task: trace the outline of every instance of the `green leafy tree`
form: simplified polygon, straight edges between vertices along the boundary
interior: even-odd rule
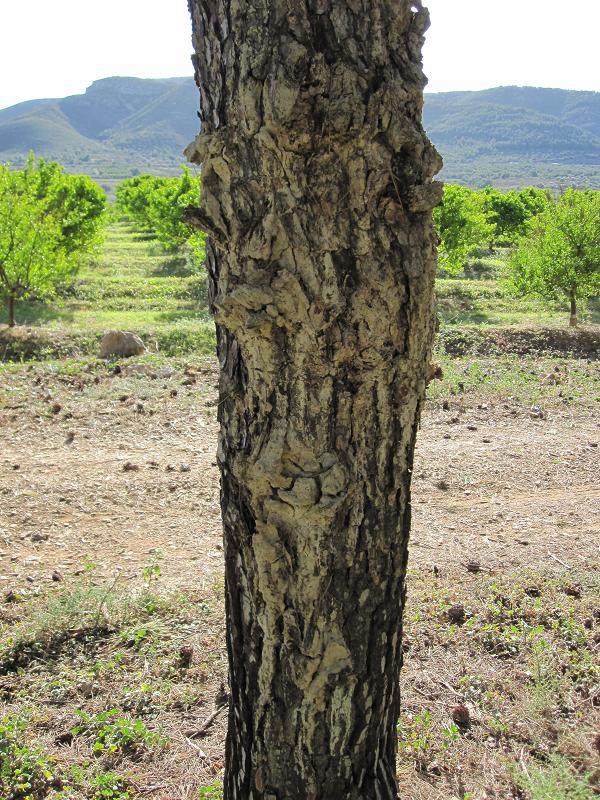
[[[152,223],[150,217],[150,207],[154,192],[159,191],[164,179],[154,175],[142,174],[123,181],[116,189],[116,206],[125,218],[144,229],[152,230]]]
[[[591,190],[582,192],[569,189],[557,201],[553,202],[543,212],[532,219],[510,262],[510,282],[517,293],[524,295],[535,295],[554,300],[567,298],[570,304],[570,326],[577,326],[578,303],[600,292],[600,192]]]
[[[189,246],[193,261],[197,264],[203,262],[205,239],[204,234],[195,230],[183,221],[185,208],[199,206],[201,187],[200,180],[184,167],[179,177],[161,177],[149,175],[136,176],[125,181],[117,187],[116,196],[117,207],[125,217],[138,226],[151,231],[166,250],[177,250],[185,245]]]
[[[485,210],[485,198],[482,192],[475,192],[463,186],[449,184],[444,187],[443,203],[434,210],[434,222],[440,239],[439,252],[439,264],[442,271],[448,274],[459,274],[465,267],[471,254],[479,247],[488,243],[493,236],[494,226],[488,221]]]
[[[11,170],[5,165],[0,165],[0,295],[6,303],[9,327],[16,325],[15,306],[18,301],[29,298],[50,299],[75,275],[82,262],[93,250],[99,240],[106,200],[104,192],[87,177],[65,175],[59,165],[41,160],[37,162],[31,156],[23,170]]]

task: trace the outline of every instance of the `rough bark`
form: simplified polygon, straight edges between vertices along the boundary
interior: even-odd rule
[[[569,327],[578,327],[577,308],[577,299],[575,290],[571,290],[570,295],[570,314]]]
[[[431,183],[441,161],[423,132],[421,47],[429,19],[419,0],[191,0],[196,76],[201,91],[202,133],[186,154],[203,167],[202,208],[190,212],[188,218],[211,235],[207,255],[221,369],[219,464],[221,468],[231,700],[226,751],[225,797],[229,800],[334,800],[396,797],[396,725],[400,703],[401,627],[410,515],[410,475],[419,413],[429,374],[429,356],[434,333],[433,288],[436,259],[430,209],[441,200],[440,184]]]
[[[14,296],[10,295],[7,298],[7,305],[8,327],[15,327],[16,323],[15,310],[15,300]]]

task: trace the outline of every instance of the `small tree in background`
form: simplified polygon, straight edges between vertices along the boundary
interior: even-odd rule
[[[199,179],[191,174],[188,168],[184,167],[179,177],[160,177],[149,175],[136,176],[121,183],[116,189],[116,201],[117,207],[125,217],[135,224],[150,231],[166,250],[176,250],[185,245],[189,246],[194,264],[203,263],[205,254],[204,250],[205,240],[204,234],[190,227],[182,218],[186,207],[199,205],[200,201],[201,184]]]
[[[492,187],[486,187],[483,191],[487,219],[494,227],[494,231],[491,246],[506,245],[514,245],[521,236],[525,234],[529,220],[546,209],[551,201],[548,193],[542,190],[531,187],[518,191],[502,192]]]
[[[577,326],[578,302],[589,298],[600,291],[600,191],[579,192],[571,189],[566,191],[559,200],[549,204],[546,210],[532,219],[509,264],[510,275],[509,279],[515,291],[522,295],[534,295],[555,300],[566,297],[570,303],[570,326]]]
[[[462,186],[449,184],[444,187],[444,197],[442,205],[434,210],[434,221],[440,241],[439,251],[439,266],[443,272],[453,275],[459,274],[466,267],[469,256],[479,247],[488,244],[493,237],[494,225],[488,221],[485,208],[485,196]]]
[[[106,200],[104,193],[92,180],[84,176],[72,176],[64,174],[59,164],[34,159],[31,155],[24,169],[14,171],[0,164],[0,295],[7,305],[9,327],[16,325],[15,306],[18,301],[29,298],[49,299],[74,276],[85,257],[90,255],[99,241]]]

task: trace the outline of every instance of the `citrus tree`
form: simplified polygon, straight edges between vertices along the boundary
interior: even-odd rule
[[[512,245],[526,232],[527,224],[531,218],[545,210],[550,202],[547,193],[542,190],[530,187],[519,191],[515,190],[503,192],[491,187],[486,187],[483,191],[485,212],[489,223],[493,225],[493,235],[490,245]]]
[[[444,187],[443,203],[433,211],[434,221],[440,241],[439,250],[439,267],[444,273],[453,275],[458,274],[466,267],[469,256],[479,247],[488,244],[493,238],[495,227],[487,218],[485,195],[463,186],[449,184]]]
[[[558,200],[549,204],[545,211],[532,219],[509,263],[510,276],[509,280],[516,292],[523,295],[535,295],[554,300],[567,299],[570,304],[570,326],[576,326],[578,321],[578,303],[600,292],[600,191],[577,191],[569,189]]]
[[[84,176],[67,176],[58,164],[35,160],[31,156],[23,170],[12,170],[6,165],[0,165],[0,296],[6,302],[9,326],[16,325],[15,308],[17,301],[29,298],[49,299],[74,276],[85,257],[92,253],[99,241],[106,201],[104,193],[92,180]]]

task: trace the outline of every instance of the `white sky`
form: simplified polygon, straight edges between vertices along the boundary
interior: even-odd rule
[[[95,79],[112,76],[165,77],[192,75],[190,29],[186,0],[50,0],[0,0],[0,28],[3,32],[0,50],[0,109],[26,99],[63,96],[82,92]],[[598,57],[600,29],[600,0],[429,0],[432,22],[425,51],[425,68],[430,80],[428,91],[477,89],[514,84],[600,91],[600,62]]]

